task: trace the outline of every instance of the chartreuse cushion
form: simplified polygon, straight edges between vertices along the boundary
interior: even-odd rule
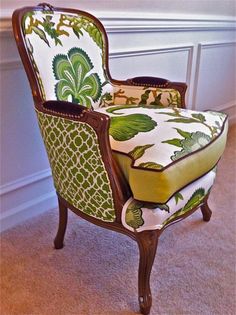
[[[115,157],[119,165],[130,185],[134,198],[138,200],[157,203],[165,203],[178,191],[187,185],[208,172],[216,165],[224,150],[226,142],[227,130],[227,116],[222,113],[209,111],[205,112],[199,112],[190,110],[175,108],[156,108],[144,106],[127,105],[125,106],[114,106],[96,110],[110,116],[111,121],[109,130],[111,147]]]
[[[173,220],[177,220],[194,208],[201,205],[203,203],[204,199],[209,193],[214,181],[216,173],[216,167],[208,173],[187,186],[178,192],[165,203],[164,204],[140,202],[132,198],[129,199],[125,204],[122,211],[122,225],[129,230],[139,232],[146,230],[151,230],[160,229],[166,226]]]

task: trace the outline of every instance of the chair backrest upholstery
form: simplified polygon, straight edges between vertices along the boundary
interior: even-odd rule
[[[23,35],[26,43],[27,51],[37,75],[43,100],[58,100],[71,101],[89,107],[98,108],[102,92],[104,86],[109,85],[105,70],[106,66],[106,34],[100,22],[94,17],[86,12],[66,9],[60,10],[53,8],[38,7],[33,10],[26,11],[22,17],[22,23]]]

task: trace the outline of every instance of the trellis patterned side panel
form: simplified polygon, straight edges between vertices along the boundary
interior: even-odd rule
[[[88,124],[42,113],[36,110],[41,131],[44,141],[52,170],[53,177],[56,190],[63,198],[75,207],[79,209],[86,214],[103,221],[111,222],[115,221],[115,212],[111,188],[109,178],[103,162],[99,147],[98,139],[96,133]]]

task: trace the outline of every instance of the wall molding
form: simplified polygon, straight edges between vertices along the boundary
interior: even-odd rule
[[[202,52],[205,49],[209,49],[217,47],[221,47],[234,46],[236,45],[236,41],[215,41],[211,42],[200,42],[198,45],[197,51],[196,64],[194,77],[193,82],[193,88],[192,105],[192,109],[195,109],[196,107],[197,89],[198,89],[199,79],[200,67]]]
[[[229,20],[214,19],[190,18],[161,18],[159,17],[155,18],[137,17],[131,16],[123,18],[124,17],[109,17],[101,16],[100,18],[108,32],[113,33],[122,32],[126,33],[145,32],[170,32],[193,31],[208,31],[231,30],[235,30],[236,26],[236,20],[229,19]]]
[[[6,184],[0,186],[0,196],[5,195],[3,194],[11,193],[16,190],[21,189],[26,186],[31,185],[37,182],[47,179],[52,176],[51,171],[52,170],[48,168],[48,169],[34,173],[28,176],[23,177],[13,181],[9,182]]]
[[[52,176],[51,171],[48,167],[47,169],[43,170],[7,183],[0,186],[0,192],[2,208],[0,214],[0,232],[8,229],[25,220],[33,217],[39,214],[57,207],[57,202],[56,193],[53,187],[52,182]]]
[[[184,51],[187,51],[188,54],[187,61],[186,82],[189,86],[190,82],[191,75],[192,69],[192,61],[193,55],[194,45],[190,44],[185,44],[187,45],[182,45],[167,47],[163,47],[144,49],[141,48],[121,50],[114,50],[109,53],[109,57],[112,59],[119,58],[124,58],[138,56],[152,55],[161,54],[172,53]]]
[[[198,44],[198,48],[201,50],[210,48],[221,47],[233,46],[236,45],[236,41],[232,40],[234,41],[219,41],[205,42],[201,42]]]
[[[57,201],[56,194],[53,190],[52,192],[45,194],[42,195],[36,198],[30,200],[18,206],[0,214],[0,232],[2,232],[28,219],[47,211],[57,207]]]
[[[12,27],[11,19],[10,17],[8,18],[0,18],[0,37],[3,37],[11,35],[13,36]]]
[[[117,17],[117,13],[112,12],[104,13],[94,12],[94,15],[98,17],[104,25],[108,33],[119,33],[154,32],[170,32],[193,31],[218,31],[222,30],[228,31],[232,31],[236,29],[236,20],[231,18],[227,19],[213,18],[199,18],[188,16],[178,17],[180,18],[172,17],[154,17],[148,16],[143,17],[138,14],[134,14],[120,13],[124,16]],[[0,36],[8,35],[12,34],[12,28],[11,21],[10,12],[5,12],[4,17],[0,17]]]
[[[174,52],[179,51],[187,51],[191,52],[192,51],[194,46],[190,44],[191,45],[182,45],[165,47],[161,47],[155,48],[155,47],[147,49],[140,48],[136,49],[116,50],[111,51],[109,54],[111,58],[119,58],[128,57],[145,55],[158,54]]]
[[[21,60],[18,58],[16,59],[9,59],[0,61],[0,71],[8,70],[12,70],[20,68],[24,68],[23,67]]]

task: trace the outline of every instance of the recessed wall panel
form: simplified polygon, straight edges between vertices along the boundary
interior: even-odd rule
[[[213,108],[211,109],[222,107],[227,104],[236,104],[236,43],[219,43],[217,44],[207,44],[199,46],[198,63],[198,78],[195,85],[196,93],[196,98],[195,105],[196,109],[203,110]]]
[[[178,50],[174,48],[169,50],[158,50],[156,53],[151,50],[143,55],[142,51],[131,54],[124,55],[120,54],[120,58],[115,55],[119,55],[119,53],[112,53],[110,63],[110,70],[113,77],[117,79],[125,79],[136,76],[153,76],[167,78],[172,81],[179,81],[186,82],[188,70],[189,50]]]

